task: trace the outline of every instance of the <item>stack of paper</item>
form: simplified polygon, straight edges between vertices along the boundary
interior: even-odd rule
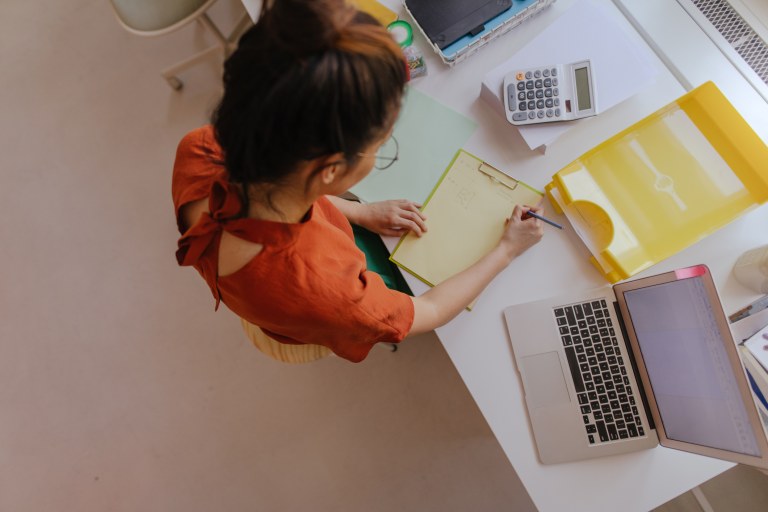
[[[575,4],[508,60],[487,74],[482,81],[481,98],[504,117],[504,105],[502,91],[504,75],[519,69],[569,63],[589,59],[593,69],[598,111],[604,111],[639,92],[653,81],[657,73],[651,51],[645,44],[637,44],[624,30],[615,17],[604,8],[586,0],[581,0]],[[539,124],[517,128],[531,149],[550,144],[569,129],[586,120]]]

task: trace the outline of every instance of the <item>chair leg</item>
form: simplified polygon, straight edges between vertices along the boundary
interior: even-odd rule
[[[701,489],[699,485],[690,490],[691,491],[703,512],[714,512],[713,508]]]
[[[164,70],[161,74],[173,89],[177,91],[183,87],[183,83],[176,75],[186,69],[209,57],[211,55],[220,51],[226,56],[228,42],[206,13],[202,13],[197,19],[200,24],[213,35],[217,42],[217,44],[190,57]]]
[[[204,28],[210,32],[217,41],[216,45],[204,50],[181,62],[164,70],[161,74],[173,89],[178,91],[183,87],[183,83],[176,75],[186,69],[209,57],[209,56],[222,50],[225,59],[227,58],[236,47],[237,37],[252,23],[249,16],[246,11],[241,17],[234,28],[229,37],[225,37],[222,33],[206,13],[201,14],[197,20]]]
[[[213,54],[221,52],[222,48],[219,46],[212,46],[181,62],[164,70],[161,74],[173,89],[178,90],[182,88],[183,84],[176,75],[182,71],[201,61],[208,59]]]
[[[218,28],[212,21],[206,13],[202,13],[198,19],[197,17],[198,22],[211,32],[218,42],[219,46],[225,49],[228,43],[229,43],[228,39],[224,36]]]
[[[227,57],[233,52],[237,45],[239,38],[245,31],[248,28],[253,24],[249,14],[246,11],[241,17],[227,39],[226,54]]]

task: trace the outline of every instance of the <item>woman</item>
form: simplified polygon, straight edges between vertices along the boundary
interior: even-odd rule
[[[407,201],[389,201],[365,205],[336,198],[365,177],[375,166],[384,167],[398,156],[376,152],[390,139],[408,76],[402,53],[384,28],[372,18],[346,5],[342,0],[277,0],[265,3],[258,23],[241,38],[238,48],[225,64],[223,97],[215,113],[212,125],[192,131],[180,143],[174,168],[173,195],[181,237],[176,257],[181,265],[194,265],[206,280],[218,304],[223,300],[231,310],[280,343],[320,345],[353,362],[362,361],[376,342],[398,343],[407,335],[429,331],[445,323],[466,307],[511,260],[542,238],[542,225],[537,219],[524,219],[526,208],[516,205],[498,246],[472,266],[416,298],[387,288],[378,275],[366,270],[365,256],[354,245],[350,221],[383,235],[401,234],[406,229],[420,236],[428,228],[417,204]]]

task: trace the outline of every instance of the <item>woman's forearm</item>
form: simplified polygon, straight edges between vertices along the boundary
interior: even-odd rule
[[[512,256],[500,246],[496,248],[465,270],[455,275],[432,288],[420,296],[413,298],[414,308],[414,322],[409,334],[416,334],[432,330],[443,325],[460,313],[464,308],[477,298],[494,277],[504,269],[512,260]]]
[[[543,234],[543,223],[537,219],[526,217],[525,213],[530,210],[541,212],[540,208],[525,207],[516,205],[507,221],[501,239],[496,247],[470,267],[439,284],[422,295],[413,299],[414,309],[414,321],[410,333],[419,333],[432,330],[446,323],[457,315],[481,293],[494,277],[498,274],[515,258],[540,240]]]
[[[360,210],[365,207],[362,203],[355,201],[344,199],[340,197],[331,195],[324,196],[335,206],[336,206],[351,224],[359,224]]]

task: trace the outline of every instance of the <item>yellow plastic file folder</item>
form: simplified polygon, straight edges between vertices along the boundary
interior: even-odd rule
[[[420,238],[410,233],[403,236],[391,255],[391,261],[429,285],[433,286],[470,266],[491,250],[499,241],[508,218],[515,204],[536,205],[543,197],[542,193],[511,177],[463,150],[459,150],[424,204],[422,211],[426,214],[428,231]]]
[[[768,199],[768,148],[714,84],[708,82],[597,146],[555,174],[545,189],[555,208],[565,214],[592,254],[592,262],[611,283],[623,280],[693,244]]]
[[[382,4],[375,0],[350,0],[350,3],[359,10],[369,13],[377,19],[382,25],[386,26],[397,19],[397,14]]]

